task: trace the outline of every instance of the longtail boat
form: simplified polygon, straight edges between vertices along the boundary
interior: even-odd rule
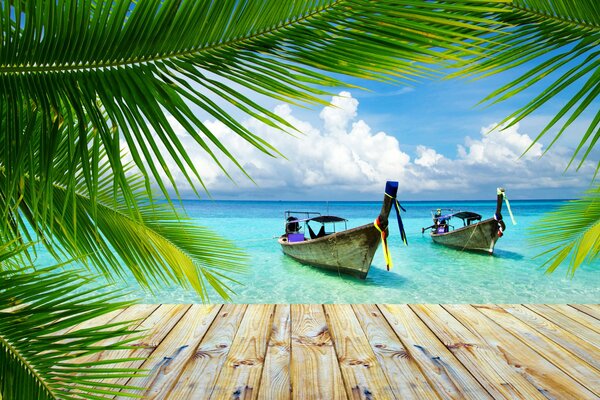
[[[501,212],[503,200],[506,201],[508,209],[514,224],[514,219],[507,199],[503,188],[497,188],[497,202],[494,217],[482,221],[482,216],[474,212],[443,209],[439,209],[432,211],[433,217],[433,225],[426,228],[422,228],[422,233],[427,229],[431,229],[431,238],[436,243],[457,249],[492,254],[496,243],[503,235],[506,228]],[[462,226],[455,228],[450,222],[457,219],[462,221]]]
[[[392,266],[387,247],[388,225],[388,217],[392,206],[396,208],[397,215],[402,237],[406,244],[406,238],[400,216],[400,206],[396,199],[398,187],[398,182],[387,181],[384,197],[380,213],[374,223],[364,225],[347,230],[347,220],[340,217],[304,211],[285,211],[285,233],[278,239],[284,254],[300,262],[321,268],[351,275],[365,279],[368,273],[375,253],[380,243],[384,241],[384,254],[388,270]],[[320,228],[316,234],[310,223],[320,224]],[[344,230],[336,231],[339,224],[344,224]]]

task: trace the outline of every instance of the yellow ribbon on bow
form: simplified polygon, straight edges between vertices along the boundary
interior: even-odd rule
[[[382,246],[384,254],[384,258],[386,263],[386,267],[388,271],[393,267],[393,265],[387,242],[387,235],[385,229],[382,230],[379,225],[379,218],[378,218],[374,221],[374,225],[376,229],[380,232],[382,241]]]

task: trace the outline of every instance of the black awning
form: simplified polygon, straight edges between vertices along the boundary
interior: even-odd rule
[[[467,211],[462,211],[454,214],[451,216],[456,217],[465,220],[481,220],[482,216],[476,213]]]
[[[327,215],[323,215],[325,216],[319,216],[307,219],[307,221],[313,221],[321,223],[328,223],[341,222],[348,221],[345,219],[340,217]]]

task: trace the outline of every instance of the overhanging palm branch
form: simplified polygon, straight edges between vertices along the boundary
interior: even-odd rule
[[[51,165],[55,181],[49,182],[37,157],[21,156],[22,163],[36,179],[24,179],[19,187],[17,200],[5,194],[6,178],[0,169],[0,207],[7,212],[1,233],[5,240],[41,241],[57,259],[76,257],[111,278],[111,271],[122,277],[129,271],[144,286],[151,289],[175,284],[193,288],[204,302],[208,300],[208,286],[212,286],[221,297],[228,299],[231,291],[226,282],[235,282],[229,274],[241,271],[244,259],[242,253],[229,241],[218,236],[204,227],[197,226],[167,203],[151,202],[142,178],[126,170],[122,171],[127,185],[115,186],[115,179],[106,156],[102,143],[96,140],[95,131],[89,128],[83,146],[78,138],[70,143],[67,136],[59,134],[69,126],[62,125],[55,129],[59,138]],[[94,170],[91,191],[83,165],[88,160],[94,160]],[[84,161],[69,149],[79,147],[87,149],[88,155]],[[34,143],[40,138],[36,135],[31,135]]]
[[[453,76],[477,75],[483,77],[502,72],[530,62],[538,62],[521,76],[490,94],[483,102],[497,103],[512,97],[536,84],[544,86],[537,96],[502,121],[506,128],[515,124],[567,90],[572,90],[574,94],[566,101],[560,110],[535,138],[530,148],[555,126],[560,127],[547,147],[547,152],[569,126],[588,112],[592,118],[573,155],[569,165],[580,155],[577,165],[578,170],[594,148],[600,138],[600,115],[598,99],[600,92],[600,3],[595,0],[514,0],[505,8],[511,12],[498,14],[499,21],[506,23],[508,27],[486,37],[487,42],[475,41],[478,46],[486,47],[488,51],[485,56],[474,57]],[[598,161],[596,174],[600,166]]]
[[[551,247],[539,256],[551,255],[545,264],[549,273],[554,271],[565,261],[569,262],[567,273],[572,276],[579,266],[586,262],[590,263],[598,258],[600,250],[600,185],[587,191],[581,199],[571,201],[555,210],[546,214],[530,231],[534,244],[543,247]]]
[[[85,290],[91,280],[72,270],[65,271],[58,267],[53,267],[35,270],[28,267],[4,268],[16,251],[6,246],[0,246],[0,355],[0,399],[95,399],[110,398],[120,390],[124,390],[126,395],[137,388],[102,383],[101,379],[137,376],[138,370],[120,367],[119,363],[127,360],[105,360],[101,362],[77,363],[77,358],[110,350],[130,349],[129,343],[139,338],[135,331],[128,329],[129,322],[112,323],[99,327],[79,329],[73,327],[90,319],[127,306],[131,302],[115,301],[122,293],[111,291],[100,294],[96,291]],[[114,344],[108,345],[99,343],[106,340]],[[56,334],[64,331],[68,333]]]
[[[309,2],[272,0],[245,1],[145,0],[141,1],[55,1],[1,2],[2,45],[0,52],[0,105],[7,118],[1,127],[8,140],[2,156],[9,188],[16,187],[24,172],[15,156],[20,146],[26,146],[19,123],[32,118],[40,118],[46,153],[51,150],[56,110],[69,109],[61,118],[73,128],[66,132],[73,138],[79,134],[81,121],[91,120],[99,139],[103,142],[112,170],[121,172],[120,141],[126,143],[137,166],[146,177],[153,176],[166,196],[169,190],[160,175],[163,170],[174,187],[175,182],[165,163],[167,157],[172,158],[191,184],[194,177],[200,179],[201,166],[194,165],[165,116],[174,115],[199,146],[218,162],[223,156],[242,167],[205,125],[193,107],[222,122],[252,145],[271,155],[278,153],[270,144],[246,129],[228,113],[225,103],[270,125],[292,131],[288,123],[260,105],[254,98],[258,94],[289,102],[321,103],[322,86],[337,86],[343,83],[321,71],[382,80],[408,80],[433,73],[427,66],[443,60],[478,54],[478,48],[464,49],[461,44],[493,29],[487,16],[499,11],[495,5],[504,1],[457,0],[441,1],[401,0],[322,0]],[[158,150],[158,140],[165,145],[167,156]],[[109,117],[108,123],[102,116],[105,111]],[[118,135],[113,129],[117,124],[120,130]],[[115,179],[125,180],[120,173]],[[246,88],[254,94],[245,95]]]

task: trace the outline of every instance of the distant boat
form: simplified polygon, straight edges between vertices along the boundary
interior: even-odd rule
[[[399,183],[388,181],[386,187],[381,211],[375,222],[347,230],[347,219],[339,217],[304,211],[285,211],[285,233],[278,239],[284,253],[300,262],[321,268],[351,275],[365,279],[368,273],[375,253],[382,239],[387,238],[388,230],[388,218],[392,205],[399,207],[396,198]],[[320,228],[316,234],[310,223],[320,224]],[[336,231],[339,224],[344,226],[344,230]],[[388,261],[387,247],[383,247]],[[401,218],[398,223],[401,227]],[[307,231],[309,236],[304,236]]]
[[[482,216],[476,213],[468,211],[460,211],[445,209],[439,209],[432,211],[433,217],[433,225],[426,228],[422,228],[422,233],[427,229],[431,229],[431,238],[436,243],[457,249],[462,250],[481,252],[492,254],[496,243],[503,234],[506,227],[501,215],[502,203],[505,198],[505,191],[501,188],[497,188],[497,200],[496,211],[494,217],[482,221]],[[451,224],[452,220],[462,220],[462,226],[456,228]]]

